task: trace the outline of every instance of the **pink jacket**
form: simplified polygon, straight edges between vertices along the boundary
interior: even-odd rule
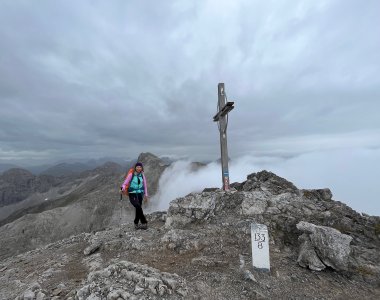
[[[126,185],[128,185],[130,182],[132,178],[133,173],[130,173],[127,177],[122,185],[122,190],[124,193],[125,189]],[[146,178],[143,172],[142,173],[143,179],[144,191],[144,195],[148,197],[147,187],[147,183]]]

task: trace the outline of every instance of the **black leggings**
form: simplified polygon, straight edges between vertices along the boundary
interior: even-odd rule
[[[129,193],[129,197],[131,204],[135,207],[136,211],[134,223],[137,224],[138,224],[140,220],[142,224],[146,224],[147,222],[147,221],[143,213],[142,204],[143,198],[143,194],[141,193]]]

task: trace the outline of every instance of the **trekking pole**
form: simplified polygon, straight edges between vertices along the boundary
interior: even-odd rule
[[[120,189],[120,211],[119,226],[119,235],[120,239],[122,237],[121,230],[122,213],[122,186]]]

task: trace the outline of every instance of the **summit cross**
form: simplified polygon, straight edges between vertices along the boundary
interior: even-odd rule
[[[218,122],[218,126],[220,134],[221,161],[222,169],[222,174],[223,190],[228,191],[229,189],[229,177],[228,160],[227,137],[228,114],[234,107],[234,102],[228,102],[226,96],[224,83],[218,83],[218,110],[217,114],[213,117],[213,121]]]

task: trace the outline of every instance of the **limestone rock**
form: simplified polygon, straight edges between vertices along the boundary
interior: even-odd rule
[[[279,176],[271,172],[265,170],[260,172],[251,174],[247,176],[247,181],[244,183],[243,188],[244,191],[251,191],[255,190],[260,189],[264,191],[268,191],[274,195],[283,193],[287,192],[294,193],[298,194],[299,192],[297,188],[294,184]]]
[[[175,229],[171,229],[161,238],[160,242],[165,248],[174,250],[181,253],[192,250],[200,250],[203,246],[207,244],[207,240],[205,240],[203,234],[198,234],[188,230]]]
[[[244,215],[254,215],[263,214],[268,206],[268,197],[262,192],[258,191],[254,191],[249,193],[243,193],[246,195],[241,205],[241,213]]]
[[[180,228],[184,227],[188,224],[192,223],[198,220],[205,220],[213,216],[216,203],[216,194],[209,194],[208,197],[203,197],[208,193],[204,193],[200,194],[190,194],[186,197],[178,198],[172,201],[167,215],[166,220],[165,226],[168,228]]]
[[[36,300],[44,300],[46,296],[47,295],[40,291],[38,292],[37,292],[36,296]]]
[[[177,275],[159,271],[158,269],[152,268],[145,265],[138,264],[127,261],[119,261],[102,270],[92,272],[88,275],[86,284],[77,292],[77,297],[85,299],[95,292],[102,294],[107,299],[130,299],[132,294],[139,295],[139,299],[145,297],[153,297],[157,295],[163,296],[167,299],[182,299],[187,293],[188,288],[185,280]]]
[[[303,244],[300,245],[299,255],[297,261],[299,265],[306,268],[307,267],[311,269],[311,270],[320,271],[326,268],[326,267],[323,263],[319,258],[312,244],[308,235],[307,234],[303,234],[299,237],[299,241]]]
[[[26,290],[23,295],[23,299],[26,300],[33,300],[35,296],[35,293],[34,292],[30,290]]]
[[[306,222],[302,221],[297,224],[297,229],[307,234],[311,242],[309,243],[304,235],[302,239],[307,242],[303,244],[303,252],[307,251],[310,252],[310,243],[315,250],[319,258],[323,263],[324,265],[329,266],[337,270],[348,270],[349,256],[351,252],[350,244],[352,240],[352,237],[341,233],[337,230],[333,228],[324,226],[319,226]]]
[[[328,201],[332,199],[332,194],[330,190],[331,189],[326,188],[324,189],[302,189],[301,192],[303,196],[310,199],[314,198],[321,201]]]
[[[96,241],[94,242],[83,251],[84,255],[88,256],[89,255],[93,253],[101,247],[103,243],[102,241]]]

